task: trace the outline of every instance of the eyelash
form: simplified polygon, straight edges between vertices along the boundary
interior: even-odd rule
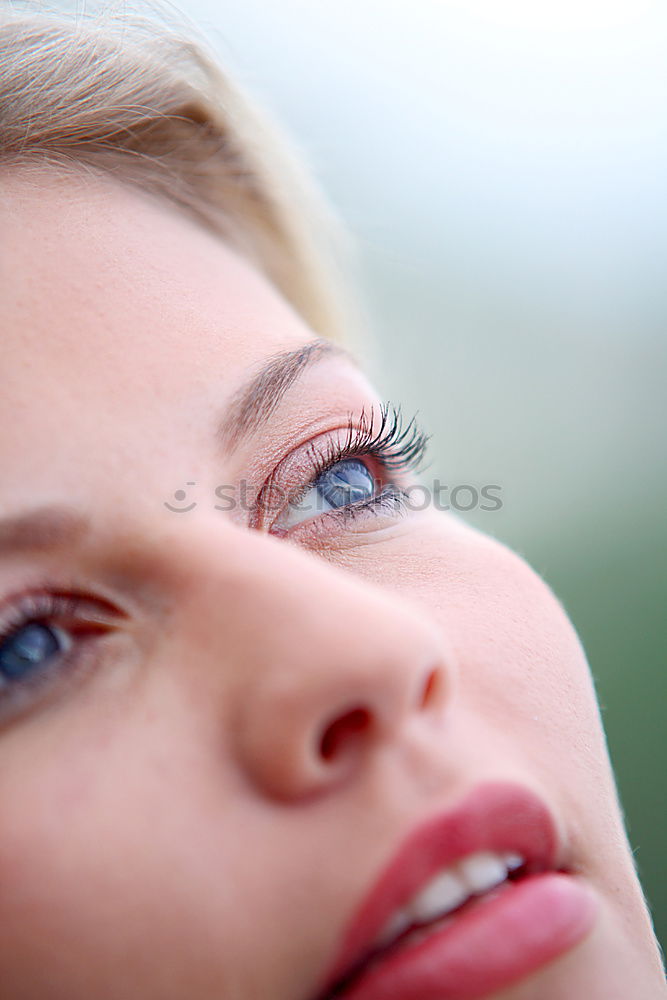
[[[310,479],[290,498],[290,504],[298,504],[322,474],[339,462],[349,459],[367,457],[378,463],[384,473],[415,471],[422,466],[429,437],[420,427],[415,415],[405,424],[400,406],[387,402],[379,407],[379,428],[375,431],[376,417],[373,407],[368,413],[363,407],[358,419],[349,418],[343,441],[329,437],[324,444],[313,442],[306,448],[311,461]],[[383,490],[374,496],[327,512],[323,516],[348,520],[366,511],[377,513],[384,508],[400,514],[405,508],[406,494],[398,485],[388,482]],[[261,494],[271,489],[273,480],[269,480]]]
[[[315,478],[333,464],[344,459],[361,455],[368,455],[379,460],[387,471],[415,469],[419,466],[424,456],[428,437],[419,427],[414,416],[404,428],[401,408],[388,402],[380,406],[380,425],[377,432],[373,434],[374,420],[374,412],[371,408],[369,416],[363,408],[357,425],[350,417],[347,429],[347,437],[342,445],[329,439],[327,449],[323,452],[319,452],[319,459],[324,465],[316,471]]]

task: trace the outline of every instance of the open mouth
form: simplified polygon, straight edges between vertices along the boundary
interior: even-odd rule
[[[345,974],[321,1000],[335,1000],[343,997],[352,986],[380,963],[409,948],[413,947],[451,925],[460,916],[497,897],[511,885],[523,880],[528,874],[526,863],[520,855],[508,852],[501,855],[490,852],[477,852],[440,872],[405,906],[396,911],[383,928],[367,955]]]
[[[459,808],[424,824],[414,833],[381,878],[352,923],[334,968],[317,1000],[476,1000],[511,984],[560,955],[584,937],[592,925],[595,909],[593,898],[581,881],[563,867],[555,826],[546,808],[524,789],[507,785],[488,785],[476,790]]]

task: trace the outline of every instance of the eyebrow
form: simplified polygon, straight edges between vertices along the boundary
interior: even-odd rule
[[[343,357],[354,363],[352,356],[343,348],[329,341],[318,339],[299,348],[277,354],[264,363],[256,375],[236,392],[229,403],[218,430],[218,438],[225,451],[232,452],[243,438],[251,434],[267,421],[296,380],[310,367],[323,358],[334,356]]]
[[[253,432],[267,420],[296,380],[310,367],[324,357],[341,356],[354,363],[353,357],[343,348],[328,341],[318,339],[292,351],[282,352],[268,359],[254,376],[234,394],[219,425],[218,437],[226,451],[232,451],[243,437]],[[0,519],[0,556],[20,552],[64,549],[77,543],[91,530],[91,524],[84,513],[64,503],[44,505]]]
[[[41,550],[63,548],[78,541],[88,532],[90,525],[87,519],[83,514],[64,504],[46,505],[0,520],[0,554],[10,554],[17,551]]]

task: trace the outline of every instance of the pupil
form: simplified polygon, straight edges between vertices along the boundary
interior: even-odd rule
[[[10,680],[21,679],[42,666],[45,659],[60,651],[60,644],[53,629],[48,626],[38,622],[32,622],[21,628],[0,645],[0,675]]]
[[[366,500],[373,496],[374,490],[373,478],[367,467],[360,461],[356,459],[347,459],[337,463],[329,469],[322,473],[317,482],[317,487],[319,492],[331,507],[336,508],[345,506],[361,500]]]

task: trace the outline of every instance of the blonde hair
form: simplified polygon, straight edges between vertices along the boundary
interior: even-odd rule
[[[344,234],[302,163],[275,126],[219,66],[191,24],[161,2],[141,3],[139,13],[105,7],[73,15],[36,3],[0,0],[0,165],[28,163],[36,159],[57,166],[77,165],[101,170],[175,202],[255,263],[317,334],[341,341],[354,314],[341,277],[341,252],[348,253]]]

